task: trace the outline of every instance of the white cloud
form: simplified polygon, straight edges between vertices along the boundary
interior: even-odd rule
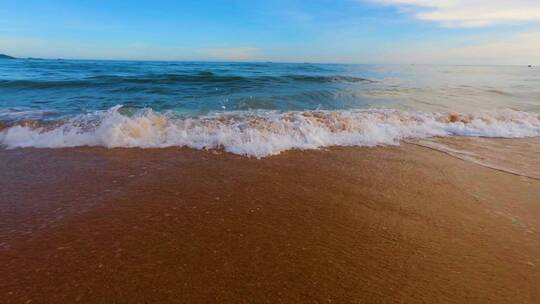
[[[454,58],[465,60],[472,62],[484,62],[492,64],[515,64],[519,65],[534,64],[540,64],[540,32],[528,32],[521,33],[511,38],[498,40],[489,41],[481,44],[473,45],[449,50],[448,55]]]
[[[495,24],[540,21],[540,0],[368,0],[378,4],[398,6],[408,12],[412,12],[417,19],[436,22],[447,27],[476,27],[487,26]]]
[[[198,54],[199,53],[206,58],[217,60],[231,60],[236,61],[251,60],[256,59],[259,49],[252,47],[237,47],[235,48],[212,48],[199,50]]]
[[[376,60],[380,62],[395,63],[443,64],[470,64],[474,65],[478,64],[495,65],[525,65],[529,64],[540,65],[540,31],[532,31],[530,32],[520,33],[513,36],[503,36],[470,44],[466,46],[455,47],[441,46],[436,46],[432,43],[419,45],[413,47],[390,50],[377,55]]]

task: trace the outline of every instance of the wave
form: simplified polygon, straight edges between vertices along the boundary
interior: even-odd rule
[[[283,151],[293,149],[314,149],[331,146],[362,146],[395,145],[404,139],[423,138],[438,136],[471,136],[516,138],[540,136],[540,118],[538,114],[517,111],[508,109],[467,114],[451,114],[372,109],[368,110],[315,111],[284,112],[268,111],[214,113],[206,116],[190,117],[182,117],[169,113],[157,113],[150,109],[141,110],[131,115],[123,115],[120,105],[107,110],[77,116],[63,122],[50,125],[16,125],[0,131],[0,145],[9,148],[29,147],[52,148],[86,146],[155,148],[168,147],[188,147],[198,149],[223,149],[229,152],[248,156],[263,157],[278,154]]]
[[[203,71],[192,74],[153,74],[133,76],[121,76],[107,75],[90,77],[81,79],[59,80],[0,80],[0,88],[15,89],[48,89],[89,87],[128,84],[205,84],[217,84],[221,83],[228,84],[233,83],[238,84],[254,82],[260,82],[264,83],[271,82],[294,81],[324,83],[336,82],[347,83],[372,83],[376,81],[358,77],[346,76],[321,76],[299,75],[269,76],[250,76],[228,75],[219,75],[209,71]]]
[[[73,88],[97,86],[125,84],[163,84],[186,83],[212,83],[242,81],[245,77],[235,76],[218,76],[213,74],[203,73],[190,75],[174,74],[151,75],[143,76],[100,76],[92,77],[76,80],[0,80],[0,88],[29,89],[46,89]]]
[[[46,114],[52,113],[51,111],[39,110],[26,109],[20,108],[14,108],[12,109],[0,109],[0,120],[4,120],[17,119],[24,118],[29,119],[34,118],[38,118]]]

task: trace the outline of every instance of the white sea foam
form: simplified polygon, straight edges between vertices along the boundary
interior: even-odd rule
[[[394,145],[403,139],[422,138],[437,136],[471,136],[516,138],[540,136],[540,118],[538,114],[509,110],[488,111],[471,114],[454,114],[398,111],[394,110],[355,110],[288,112],[283,113],[270,111],[260,112],[237,112],[221,113],[189,118],[157,113],[151,110],[144,110],[130,116],[119,113],[120,105],[106,111],[77,116],[54,127],[41,127],[13,126],[0,132],[0,144],[6,148],[29,147],[42,147],[51,148],[85,146],[158,148],[159,147],[189,147],[199,149],[221,148],[231,153],[259,157],[274,155],[289,149],[313,149],[330,146],[361,146]]]

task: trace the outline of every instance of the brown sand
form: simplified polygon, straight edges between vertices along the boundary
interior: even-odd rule
[[[540,181],[481,167],[426,148],[406,144],[399,147],[369,148],[337,148],[326,151],[287,152],[280,156],[259,160],[226,154],[178,149],[144,150],[86,148],[58,150],[25,149],[0,152],[0,303],[395,303],[537,303],[540,298]]]
[[[494,169],[510,173],[529,177],[535,179],[540,180],[540,138],[538,137],[524,139],[522,138],[482,138],[460,137],[442,137],[408,141],[411,143],[441,151],[458,158],[479,164]]]

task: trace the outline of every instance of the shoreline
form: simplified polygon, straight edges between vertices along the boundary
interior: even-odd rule
[[[174,302],[297,303],[314,302],[355,303],[359,302],[532,303],[540,296],[540,201],[540,181],[500,172],[413,144],[403,143],[399,146],[364,148],[334,148],[306,151],[291,151],[259,160],[220,152],[173,148],[161,149],[118,149],[90,148],[1,150],[0,155],[0,187],[0,272],[5,274],[0,282],[5,303],[128,302]]]
[[[435,137],[430,139],[410,140],[404,140],[405,143],[414,145],[442,153],[463,161],[473,163],[480,166],[505,173],[536,180],[540,180],[540,162],[536,156],[540,148],[540,138],[524,138],[514,139],[510,138],[458,137]]]

